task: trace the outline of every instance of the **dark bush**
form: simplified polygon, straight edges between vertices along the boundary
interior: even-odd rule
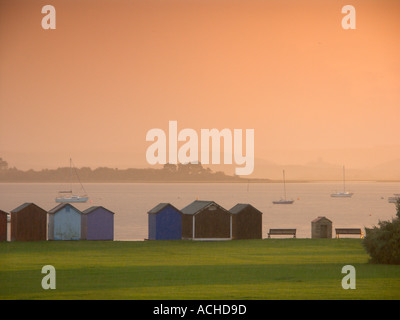
[[[371,228],[366,228],[366,236],[363,241],[363,244],[366,250],[371,257],[371,262],[375,263],[390,264],[400,264],[400,199],[396,205],[397,212],[396,217],[391,220],[393,221],[379,221],[378,226]]]

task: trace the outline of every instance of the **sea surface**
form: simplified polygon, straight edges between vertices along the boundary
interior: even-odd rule
[[[375,226],[381,220],[390,220],[397,215],[395,206],[386,199],[396,193],[400,193],[400,182],[348,182],[346,187],[347,191],[354,192],[353,198],[334,198],[330,197],[331,192],[341,191],[342,186],[340,182],[310,182],[308,183],[286,183],[287,198],[296,201],[290,205],[280,205],[272,204],[272,200],[279,200],[283,195],[283,185],[279,183],[123,183],[99,183],[85,184],[85,188],[90,198],[88,202],[83,204],[73,204],[80,210],[84,210],[91,206],[101,205],[115,213],[114,228],[114,240],[143,240],[148,237],[148,223],[147,212],[161,202],[169,202],[180,210],[195,200],[212,200],[228,210],[238,203],[250,203],[263,213],[263,237],[266,238],[269,228],[297,228],[297,238],[311,238],[311,221],[320,216],[325,216],[333,222],[333,228],[344,227],[355,227],[362,228]],[[47,211],[56,206],[55,199],[59,190],[65,189],[65,185],[56,183],[0,183],[0,209],[8,212],[26,202],[33,202]]]

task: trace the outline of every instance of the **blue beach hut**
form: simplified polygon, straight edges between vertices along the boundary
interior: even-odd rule
[[[180,240],[182,237],[182,214],[179,210],[169,203],[160,203],[148,212],[148,240]]]
[[[68,203],[61,203],[48,212],[49,214],[48,239],[51,240],[82,240],[82,212],[70,204]]]

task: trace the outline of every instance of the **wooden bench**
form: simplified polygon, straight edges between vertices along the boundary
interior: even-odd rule
[[[296,238],[296,229],[270,229],[268,234],[268,238],[270,238],[271,235],[293,235],[293,238]]]
[[[360,228],[337,228],[335,229],[336,233],[336,238],[339,238],[339,235],[360,235],[362,238],[362,232]]]

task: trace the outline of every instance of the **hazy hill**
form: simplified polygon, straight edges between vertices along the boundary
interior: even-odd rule
[[[327,180],[342,180],[343,176],[343,165],[334,164],[320,160],[303,164],[293,165],[278,164],[264,159],[255,159],[255,168],[253,174],[245,178],[267,178],[273,180],[282,180],[282,171],[285,170],[287,181],[292,180],[310,181]],[[374,166],[361,168],[357,168],[345,165],[345,172],[346,180],[381,180],[400,181],[400,159],[398,159]],[[227,174],[234,174],[234,166],[220,165],[209,165],[214,170],[223,170]]]
[[[282,171],[284,168],[287,180],[342,180],[343,174],[343,166],[341,165],[330,164],[325,162],[320,161],[318,162],[312,162],[302,165],[281,165],[270,163],[256,163],[254,175],[256,177],[267,177],[271,179],[282,179]],[[361,168],[345,167],[345,172],[346,180],[400,180],[400,159],[388,162],[372,167]]]

